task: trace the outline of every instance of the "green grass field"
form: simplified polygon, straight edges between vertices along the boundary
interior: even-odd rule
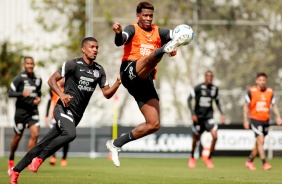
[[[121,167],[117,168],[106,158],[99,158],[95,159],[85,158],[69,158],[67,167],[54,166],[50,166],[47,161],[42,165],[37,173],[30,172],[26,169],[22,172],[19,178],[19,184],[97,184],[182,184],[187,183],[192,184],[197,183],[221,184],[256,183],[270,184],[275,183],[282,183],[282,159],[276,158],[269,161],[273,168],[268,171],[263,170],[261,162],[257,158],[255,162],[257,169],[256,171],[250,171],[244,167],[245,157],[236,158],[230,157],[215,157],[213,160],[215,165],[215,169],[207,169],[202,161],[198,159],[197,162],[197,166],[194,170],[187,167],[187,159],[180,158],[176,159],[128,158],[121,158]],[[1,167],[0,178],[0,184],[9,184],[9,178],[6,173],[7,169],[7,158],[0,158]]]

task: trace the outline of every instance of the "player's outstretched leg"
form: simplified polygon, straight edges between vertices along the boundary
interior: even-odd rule
[[[36,157],[36,158],[33,159],[30,165],[31,166],[31,170],[34,172],[37,172],[40,166],[43,162],[44,160],[41,158]]]
[[[120,166],[119,155],[118,151],[119,153],[121,150],[122,149],[113,145],[113,140],[108,140],[106,144],[107,149],[109,150],[111,154],[111,158],[115,166],[118,167]]]
[[[182,31],[180,30],[177,34],[173,34],[173,39],[166,44],[164,48],[165,53],[170,53],[176,48],[182,45],[187,45],[188,42],[189,44],[189,39],[191,39],[191,35],[189,34],[192,34],[187,31]]]

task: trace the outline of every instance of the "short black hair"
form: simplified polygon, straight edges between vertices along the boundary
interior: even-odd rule
[[[151,3],[143,1],[144,2],[140,2],[137,6],[136,11],[137,14],[141,13],[142,9],[149,9],[154,11],[154,7]]]
[[[213,76],[213,72],[211,70],[207,70],[205,73],[206,76],[208,73],[211,73]]]
[[[81,47],[83,47],[84,44],[89,41],[93,41],[98,43],[98,41],[93,37],[87,37],[83,39],[81,43]]]
[[[267,78],[267,74],[263,72],[259,72],[259,74],[258,72],[256,78],[258,78],[262,76],[266,78]]]
[[[29,56],[24,56],[22,60],[22,64],[23,63],[28,59],[30,59],[34,61],[33,57]]]

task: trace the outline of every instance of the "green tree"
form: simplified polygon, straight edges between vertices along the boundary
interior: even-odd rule
[[[4,115],[7,115],[8,109],[6,105],[8,100],[7,96],[7,92],[14,77],[20,72],[21,68],[22,50],[18,48],[16,51],[12,51],[12,45],[7,41],[6,41],[1,44],[0,49],[0,70],[1,74],[0,83],[0,89],[1,91],[0,96],[0,100],[2,103],[0,106],[0,113]]]

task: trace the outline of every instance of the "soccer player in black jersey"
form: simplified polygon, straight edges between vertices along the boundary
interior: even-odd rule
[[[193,138],[191,156],[188,163],[188,167],[193,168],[197,165],[194,157],[194,153],[197,141],[199,141],[201,135],[205,130],[210,132],[213,138],[208,159],[205,160],[205,163],[208,168],[215,168],[211,160],[212,155],[214,151],[215,146],[217,139],[217,130],[218,126],[213,119],[213,102],[214,100],[221,115],[221,122],[224,123],[225,117],[222,112],[219,100],[218,91],[218,87],[212,84],[213,78],[213,72],[208,70],[205,74],[205,82],[198,85],[192,91],[188,98],[188,106],[191,112],[192,116],[193,124],[192,126]],[[195,100],[195,104],[192,108],[192,102],[193,98]]]
[[[26,154],[14,168],[9,169],[10,181],[11,184],[18,184],[17,180],[21,171],[28,165],[30,164],[33,172],[37,172],[37,171],[44,160],[53,154],[65,144],[74,140],[76,136],[76,127],[80,121],[97,84],[98,84],[103,93],[104,97],[108,99],[112,97],[118,88],[121,82],[119,74],[116,81],[112,87],[109,86],[104,69],[101,65],[94,61],[98,53],[98,43],[96,39],[92,37],[88,37],[82,40],[81,48],[83,55],[82,57],[70,60],[63,63],[62,67],[49,78],[48,83],[51,88],[60,98],[54,110],[54,116],[57,122],[57,123],[42,139],[38,144]],[[64,76],[65,78],[64,92],[61,91],[56,82],[63,78]]]
[[[37,142],[39,133],[39,128],[40,124],[39,121],[39,117],[38,106],[41,100],[41,91],[42,79],[34,73],[34,69],[35,65],[34,60],[32,57],[27,56],[23,58],[23,63],[24,71],[15,77],[9,89],[8,93],[9,97],[17,97],[16,103],[16,107],[14,119],[15,120],[14,129],[15,133],[11,143],[10,156],[9,155],[8,168],[14,167],[14,160],[15,152],[22,137],[25,128],[29,128],[30,132],[30,138],[28,144],[28,151],[33,147],[34,147]]]

